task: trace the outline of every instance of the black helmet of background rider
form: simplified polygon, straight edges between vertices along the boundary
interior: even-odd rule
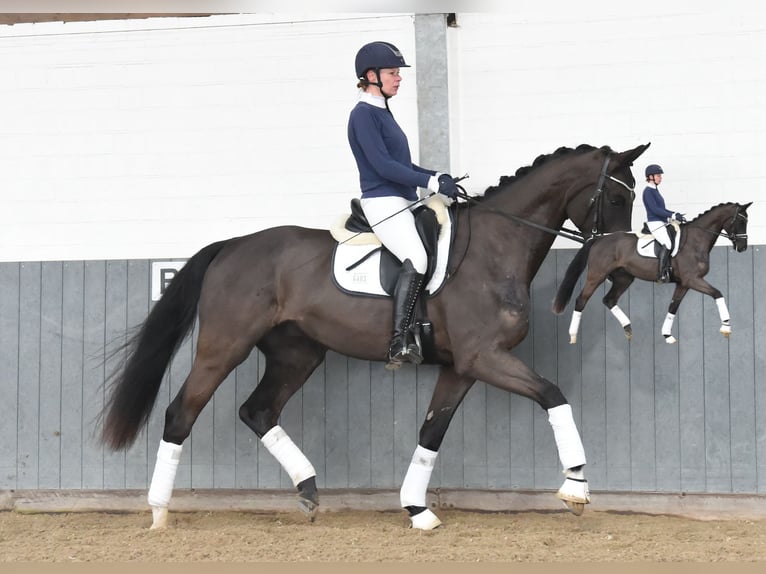
[[[646,167],[645,171],[645,175],[646,181],[650,181],[650,176],[658,175],[662,175],[664,172],[660,165],[655,164],[651,164]],[[652,177],[652,181],[654,178]]]

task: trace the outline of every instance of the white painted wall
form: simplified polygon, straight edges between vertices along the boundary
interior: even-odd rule
[[[669,208],[694,216],[723,201],[756,202],[750,209],[750,243],[766,243],[766,6],[737,0],[726,3],[647,0],[638,4],[586,0],[582,2],[523,2],[502,13],[459,13],[459,28],[450,31],[451,80],[453,91],[452,138],[452,171],[472,174],[468,183],[476,192],[496,183],[498,177],[530,163],[539,154],[553,152],[558,146],[608,145],[619,151],[650,141],[652,145],[633,168],[642,191],[644,167],[650,163],[661,163],[666,173],[661,188]],[[634,210],[634,227],[639,227],[645,213],[639,197]],[[557,240],[556,246],[573,247],[572,241]]]
[[[357,170],[346,139],[347,117],[357,98],[353,58],[361,45],[376,38],[394,42],[413,64],[392,107],[410,139],[414,155],[418,150],[413,15],[296,15],[283,17],[243,15],[198,18],[0,26],[0,194],[0,261],[187,257],[209,242],[282,224],[328,228],[358,194]]]
[[[209,242],[285,223],[327,228],[358,193],[356,169],[346,141],[346,119],[356,100],[352,58],[364,42],[382,38],[398,45],[413,68],[405,71],[403,88],[391,106],[408,135],[415,157],[418,149],[413,15],[360,14],[296,15],[280,16],[235,15],[204,18],[0,26],[0,261],[187,257]],[[662,188],[670,207],[692,216],[722,201],[751,201],[751,244],[766,244],[766,175],[762,169],[766,148],[766,8],[735,0],[725,3],[647,0],[639,6],[593,0],[577,2],[520,2],[500,13],[458,13],[458,28],[450,29],[452,172],[471,174],[466,188],[477,193],[541,154],[582,143],[625,149],[650,141],[653,145],[634,168],[639,181],[646,163],[661,163],[667,172]],[[633,223],[638,227],[643,210],[638,202]],[[575,247],[570,241],[557,240],[556,246]]]

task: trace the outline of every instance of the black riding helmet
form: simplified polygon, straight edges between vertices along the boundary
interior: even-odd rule
[[[390,43],[381,41],[376,41],[365,45],[358,51],[355,61],[355,68],[357,79],[369,84],[366,78],[366,72],[371,69],[375,71],[377,82],[372,84],[382,88],[379,71],[383,68],[397,68],[410,67],[405,61],[401,53],[396,46]],[[387,94],[382,94],[387,98]]]

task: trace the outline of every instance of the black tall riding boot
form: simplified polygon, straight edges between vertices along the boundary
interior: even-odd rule
[[[406,259],[403,265],[394,290],[393,332],[390,344],[386,368],[390,370],[398,369],[404,361],[420,365],[423,359],[421,350],[411,330],[416,302],[424,281],[424,275],[416,272],[410,260]]]
[[[670,280],[670,250],[664,246],[661,246],[661,250],[659,255],[658,270],[658,277],[657,281],[661,283],[668,283]]]

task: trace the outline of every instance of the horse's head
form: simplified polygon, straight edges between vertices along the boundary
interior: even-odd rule
[[[734,211],[733,216],[724,223],[723,229],[731,241],[734,248],[737,252],[744,252],[747,248],[747,229],[748,217],[746,209],[753,203],[751,202],[744,205],[734,204]]]
[[[635,181],[631,169],[633,162],[651,145],[648,143],[620,153],[615,152],[607,148],[595,149],[587,155],[587,166],[580,170],[575,193],[570,195],[566,208],[567,216],[580,230],[586,236],[617,231],[625,231],[631,229],[633,201],[635,197]],[[587,177],[581,170],[587,169]]]

